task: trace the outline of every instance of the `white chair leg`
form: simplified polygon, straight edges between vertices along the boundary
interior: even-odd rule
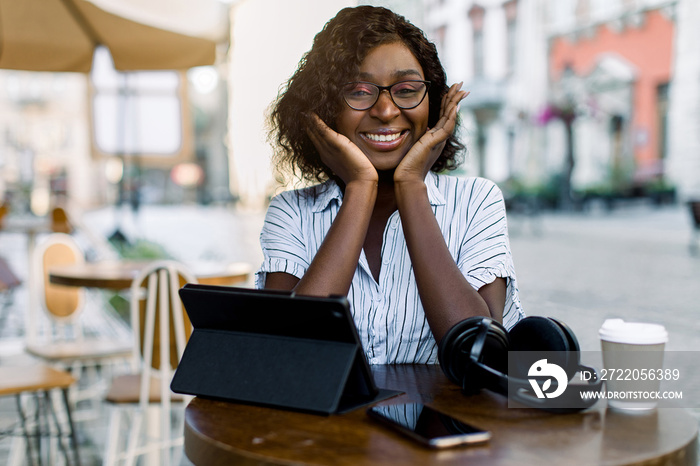
[[[116,465],[116,457],[119,444],[121,416],[121,408],[117,407],[112,407],[110,418],[110,422],[108,431],[106,451],[103,466],[112,466]]]
[[[160,441],[161,437],[162,428],[161,424],[162,420],[160,416],[162,408],[158,405],[147,406],[145,413],[145,417],[144,422],[146,423],[145,432],[147,438],[147,442],[145,464],[152,465],[158,465],[162,464],[162,454],[163,447]]]
[[[160,439],[162,447],[161,452],[164,459],[162,464],[169,465],[171,464],[171,449],[173,441],[171,431],[172,415],[172,411],[161,406],[160,409],[161,413],[160,428]]]
[[[136,452],[143,422],[143,415],[140,409],[135,409],[133,415],[131,422],[131,428],[129,435],[125,460],[125,466],[133,466],[137,455]]]

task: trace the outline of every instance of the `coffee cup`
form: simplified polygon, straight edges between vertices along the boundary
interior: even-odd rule
[[[600,375],[605,380],[607,401],[610,408],[622,410],[636,410],[640,411],[654,409],[658,403],[658,394],[663,376],[663,366],[664,348],[669,336],[663,325],[658,324],[635,322],[627,322],[621,319],[607,319],[599,329],[604,367]]]

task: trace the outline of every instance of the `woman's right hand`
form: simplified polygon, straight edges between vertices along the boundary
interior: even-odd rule
[[[376,184],[378,180],[378,175],[376,170],[364,153],[351,141],[345,136],[331,129],[316,113],[307,116],[307,134],[318,151],[323,163],[344,182],[346,186],[353,182],[371,182]]]

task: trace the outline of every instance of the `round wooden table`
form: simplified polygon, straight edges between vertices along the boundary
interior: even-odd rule
[[[486,465],[638,464],[650,465],[671,464],[696,465],[698,421],[683,409],[659,409],[643,415],[622,414],[605,408],[604,401],[584,412],[564,415],[552,414],[529,408],[508,408],[506,398],[485,391],[472,397],[463,397],[459,388],[449,382],[436,365],[372,366],[377,386],[406,392],[381,404],[421,402],[448,413],[464,421],[492,432],[492,438],[488,444],[440,450],[427,449],[369,419],[363,409],[327,417],[262,407],[195,398],[185,410],[185,453],[194,464],[207,466],[241,464],[401,465],[455,464]]]
[[[50,267],[49,272],[49,281],[53,284],[78,287],[87,287],[120,290],[129,288],[133,280],[144,267],[150,263],[149,261],[100,261],[88,263]],[[187,264],[198,279],[199,283],[213,285],[230,285],[245,282],[250,278],[251,267],[245,263],[234,263],[226,265],[203,262]]]

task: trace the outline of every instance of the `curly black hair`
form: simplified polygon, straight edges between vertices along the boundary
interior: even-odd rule
[[[427,80],[431,82],[429,90],[429,112],[428,127],[434,126],[439,119],[442,98],[448,91],[445,72],[439,60],[435,45],[427,40],[423,32],[403,17],[385,8],[365,5],[341,10],[315,37],[311,50],[304,55],[296,71],[286,84],[273,104],[269,119],[271,142],[276,145],[275,164],[279,170],[289,169],[308,181],[323,181],[335,175],[323,164],[315,147],[307,135],[304,115],[315,113],[332,128],[336,130],[335,123],[344,103],[341,97],[343,85],[359,74],[360,65],[370,50],[380,45],[399,42],[408,47],[420,64]],[[464,147],[452,133],[447,140],[444,149],[431,169],[435,172],[454,169],[459,165],[458,154]]]

